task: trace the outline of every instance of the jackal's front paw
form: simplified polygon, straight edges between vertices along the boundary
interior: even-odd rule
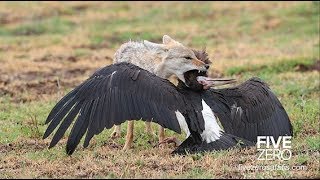
[[[125,144],[122,150],[122,151],[126,151],[133,148],[132,144]]]

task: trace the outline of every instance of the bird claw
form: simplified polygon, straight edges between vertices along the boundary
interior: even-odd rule
[[[181,143],[182,142],[175,137],[169,137],[160,142],[156,145],[154,147],[158,146],[156,147],[162,147],[163,144],[167,144],[174,143],[175,147],[178,147]]]

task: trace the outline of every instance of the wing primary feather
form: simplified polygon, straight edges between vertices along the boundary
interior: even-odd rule
[[[79,92],[83,92],[83,89],[89,87],[93,82],[93,80],[92,79],[88,79],[81,84],[71,91],[60,100],[54,107],[49,114],[46,120],[45,124],[49,123],[56,115],[66,104],[66,103],[70,101],[70,99],[74,99],[79,96]],[[83,96],[80,96],[81,97],[83,98]]]
[[[75,101],[73,97],[72,99],[69,99],[69,100],[62,109],[60,109],[58,113],[55,115],[45,132],[43,136],[43,139],[47,138],[54,130],[60,123],[61,121],[74,105]]]
[[[48,124],[52,119],[54,115],[55,117],[55,115],[67,101],[69,101],[71,97],[75,95],[77,93],[78,89],[76,89],[78,88],[74,89],[71,91],[60,100],[53,108],[49,114],[45,122],[45,124]]]
[[[76,147],[79,143],[82,137],[85,133],[87,129],[88,125],[88,118],[89,118],[92,107],[92,101],[93,103],[92,99],[86,106],[84,109],[83,113],[80,113],[72,129],[69,137],[67,142],[66,151],[68,155],[71,155],[74,151]]]
[[[72,109],[61,124],[60,126],[53,137],[53,138],[50,144],[49,148],[50,148],[56,145],[60,140],[63,136],[70,125],[79,112],[80,109],[84,107],[84,106],[81,101],[80,103],[77,103]]]
[[[97,99],[95,99],[93,103],[88,122],[88,128],[87,132],[83,146],[84,148],[88,146],[89,144],[90,139],[93,137],[94,133],[96,130],[93,125],[96,122],[100,120],[98,119],[94,119],[96,112],[97,114],[96,110],[99,103],[99,98]]]

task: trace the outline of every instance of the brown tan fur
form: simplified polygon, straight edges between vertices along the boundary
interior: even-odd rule
[[[114,63],[123,62],[128,62],[132,63],[153,73],[160,77],[168,79],[173,75],[177,76],[180,80],[184,81],[183,73],[187,71],[195,69],[200,70],[206,70],[205,63],[197,58],[196,54],[191,49],[187,48],[180,43],[174,40],[165,34],[163,37],[163,44],[158,44],[147,41],[143,41],[143,43],[133,42],[129,42],[124,44],[119,48],[115,54]],[[123,149],[124,151],[132,147],[133,137],[133,132],[134,122],[129,120],[128,125],[125,145]],[[164,127],[159,126],[158,132],[159,130],[158,137],[160,143],[165,139]],[[120,125],[115,127],[113,134],[112,132],[112,137],[120,137],[121,130]],[[153,135],[150,122],[146,122],[146,132]],[[188,59],[184,58],[187,57]]]

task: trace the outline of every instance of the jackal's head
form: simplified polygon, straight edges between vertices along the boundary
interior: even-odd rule
[[[185,82],[184,73],[188,71],[195,70],[199,72],[203,72],[205,73],[209,67],[209,65],[200,60],[196,57],[194,52],[180,43],[174,40],[167,35],[163,35],[163,44],[161,44],[161,49],[163,49],[163,52],[161,52],[162,56],[161,69],[158,70],[162,74],[167,78],[172,75],[176,75],[181,81]],[[152,42],[148,42],[146,43],[150,43]]]

